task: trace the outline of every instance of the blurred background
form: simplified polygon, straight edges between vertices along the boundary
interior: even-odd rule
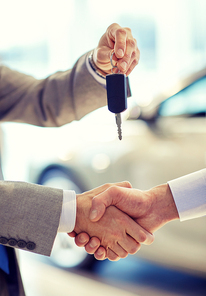
[[[130,27],[139,47],[141,54],[140,63],[130,76],[132,95],[128,100],[128,108],[123,114],[123,141],[118,140],[114,117],[105,107],[90,114],[78,122],[73,122],[60,128],[43,128],[14,123],[3,123],[1,127],[3,142],[3,165],[5,180],[20,180],[67,189],[73,189],[78,193],[95,187],[107,182],[129,180],[134,187],[145,190],[159,184],[205,167],[206,161],[206,31],[206,1],[202,0],[147,0],[143,1],[133,0],[121,1],[69,0],[47,1],[1,0],[0,35],[0,63],[40,79],[46,77],[54,72],[71,68],[81,55],[97,46],[99,40],[109,25],[115,22],[124,27]],[[73,241],[65,236],[57,236],[51,259],[20,251],[20,259],[27,296],[40,295],[92,295],[98,293],[113,295],[206,295],[206,248],[205,217],[181,223],[172,222],[156,233],[156,239],[152,247],[143,246],[137,255],[115,262],[96,262],[92,256],[88,255],[81,249],[75,248]]]

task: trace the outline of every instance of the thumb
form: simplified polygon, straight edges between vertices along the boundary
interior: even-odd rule
[[[111,186],[106,190],[96,196],[92,199],[92,204],[89,217],[91,221],[95,222],[99,220],[104,215],[106,208],[110,206],[110,205],[114,205],[117,203],[118,199],[118,188],[122,188],[118,186]]]
[[[104,203],[104,192],[103,192],[92,199],[92,206],[90,210],[90,214],[89,216],[90,220],[94,222],[99,221],[104,214],[106,209],[106,205]]]
[[[126,181],[127,182],[116,183],[115,185],[111,186],[107,189],[94,197],[92,200],[92,204],[89,217],[91,221],[95,222],[99,220],[104,214],[107,207],[111,205],[117,206],[120,210],[124,210],[121,208],[123,207],[122,202],[122,197],[123,199],[129,187],[131,190],[131,185],[130,183]]]

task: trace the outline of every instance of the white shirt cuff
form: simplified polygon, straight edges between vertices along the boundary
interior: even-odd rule
[[[106,79],[102,77],[99,76],[92,68],[89,62],[89,53],[86,58],[86,65],[89,72],[97,82],[104,86],[106,89]]]
[[[204,169],[193,173],[174,180],[168,182],[180,217],[180,221],[201,217],[206,215],[206,169]]]
[[[63,190],[63,199],[62,210],[60,218],[59,229],[58,227],[58,232],[63,232],[67,233],[72,232],[75,226],[76,216],[76,195],[75,191],[69,190]]]

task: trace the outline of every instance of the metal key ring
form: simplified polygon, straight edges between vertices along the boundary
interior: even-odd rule
[[[114,54],[114,50],[111,54],[110,58],[110,62],[112,66],[111,72],[114,74],[113,69],[118,68],[117,66],[113,65],[113,60],[112,59]],[[120,72],[119,68],[117,73],[121,73]]]

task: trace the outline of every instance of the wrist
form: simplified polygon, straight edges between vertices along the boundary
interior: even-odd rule
[[[168,184],[162,184],[151,189],[153,204],[154,211],[156,211],[161,221],[162,226],[163,225],[173,220],[179,219],[178,211],[177,210],[172,193]]]
[[[88,196],[88,194],[87,193],[83,193],[81,194],[77,194],[76,197],[76,222],[74,227],[74,231],[78,234],[82,232],[84,232],[88,233],[89,217],[89,212],[92,205],[92,196]]]
[[[109,73],[104,72],[104,71],[97,67],[96,63],[94,61],[94,57],[93,59],[94,55],[94,51],[92,51],[89,56],[88,59],[89,59],[89,63],[94,72],[99,76],[103,78],[106,78],[106,75]]]

